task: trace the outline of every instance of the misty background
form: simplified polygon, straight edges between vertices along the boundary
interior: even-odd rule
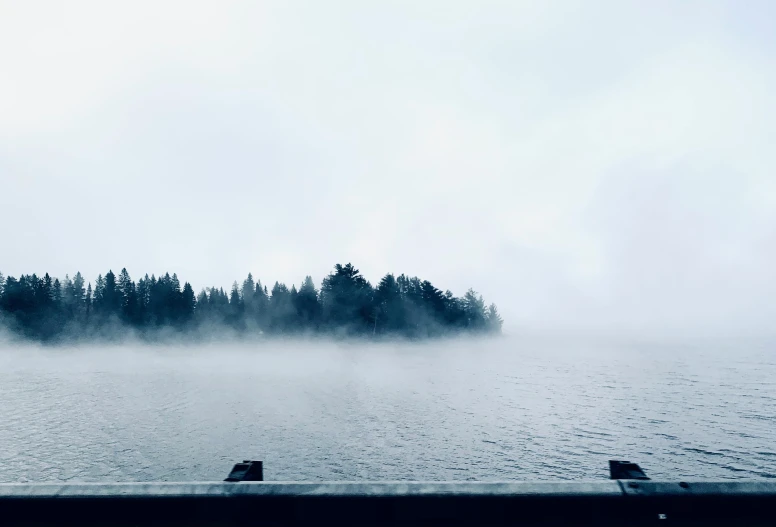
[[[633,459],[654,479],[764,479],[776,476],[776,356],[773,351],[776,281],[776,177],[774,77],[776,3],[765,1],[443,1],[61,2],[0,0],[0,271],[5,277],[32,273],[62,279],[80,274],[90,283],[110,268],[124,285],[149,273],[184,285],[187,300],[212,285],[229,293],[233,281],[281,282],[313,293],[337,262],[351,262],[373,286],[387,273],[421,277],[461,298],[472,287],[504,316],[504,337],[425,341],[312,339],[238,340],[229,333],[195,345],[173,336],[157,346],[131,340],[45,347],[0,337],[0,481],[220,481],[236,460],[264,459],[268,480],[416,480],[605,479],[608,459]],[[111,293],[107,319],[118,310],[118,296]],[[186,316],[208,314],[186,301]]]
[[[5,275],[81,273],[91,281],[108,267],[133,273],[171,270],[191,281],[195,291],[214,284],[226,287],[249,271],[259,279],[299,285],[307,273],[319,283],[336,261],[352,261],[373,284],[387,271],[423,276],[460,296],[471,286],[500,307],[507,333],[532,330],[741,335],[770,334],[776,310],[776,185],[773,144],[776,103],[773,98],[776,6],[769,1],[509,2],[149,2],[0,2],[0,269]]]

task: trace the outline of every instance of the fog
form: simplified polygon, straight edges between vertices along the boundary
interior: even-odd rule
[[[174,272],[195,287],[228,286],[251,272],[265,283],[299,284],[308,273],[319,283],[335,263],[353,262],[373,284],[387,271],[421,276],[460,296],[471,286],[500,307],[507,333],[545,332],[657,335],[770,335],[776,313],[776,185],[773,141],[776,105],[773,97],[776,7],[769,1],[622,2],[618,1],[350,2],[135,2],[123,5],[101,2],[0,2],[0,271],[7,275],[48,272],[61,278],[78,270],[93,283],[98,274],[126,267],[131,274]]]
[[[769,343],[749,341],[663,342],[565,338],[555,336],[438,341],[432,343],[280,342],[148,346],[136,343],[77,347],[0,346],[0,441],[3,445],[0,481],[219,481],[236,461],[262,458],[268,481],[359,480],[605,480],[608,459],[633,459],[655,479],[772,479],[776,466],[773,439],[775,361]]]

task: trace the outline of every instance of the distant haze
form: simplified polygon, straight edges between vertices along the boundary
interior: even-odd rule
[[[656,480],[772,479],[776,474],[776,448],[773,441],[776,362],[769,346],[718,339],[685,344],[549,337],[527,338],[520,336],[485,340],[455,339],[421,343],[307,342],[219,342],[211,345],[151,346],[129,343],[58,349],[0,345],[0,406],[1,482],[158,481],[219,481],[237,459],[264,459],[266,479],[274,481],[379,480],[606,480],[608,459],[632,459]]]
[[[244,279],[249,271],[266,283],[298,284],[310,273],[318,284],[335,263],[353,262],[374,285],[385,272],[415,274],[461,296],[470,286],[498,305],[507,331],[552,330],[751,334],[769,333],[776,318],[776,101],[773,96],[776,73],[776,4],[766,1],[593,1],[191,2],[36,2],[0,1],[0,272],[63,275],[78,271],[93,282],[97,274],[126,267],[135,280],[145,273],[175,272],[198,289]]]

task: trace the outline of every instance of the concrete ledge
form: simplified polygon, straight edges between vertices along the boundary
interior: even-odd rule
[[[26,527],[186,526],[191,527],[237,526],[416,527],[594,526],[660,525],[689,526],[751,526],[776,525],[776,481],[715,482],[603,481],[590,482],[504,482],[498,483],[446,482],[352,482],[338,483],[258,482],[225,483],[221,482],[167,483],[0,484],[0,525]]]
[[[569,496],[620,496],[623,491],[615,480],[590,482],[362,482],[335,482],[313,483],[285,482],[251,482],[229,483],[214,482],[174,483],[119,483],[39,484],[0,484],[0,500],[7,498],[32,498],[125,497],[161,498],[197,496],[202,498],[296,496],[347,497],[464,496]]]

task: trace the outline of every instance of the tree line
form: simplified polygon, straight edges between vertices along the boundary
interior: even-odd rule
[[[427,338],[459,333],[501,333],[502,320],[495,305],[486,306],[481,296],[471,289],[460,298],[448,291],[443,292],[428,281],[402,275],[387,274],[373,287],[352,264],[343,265],[338,263],[317,289],[311,277],[307,276],[298,288],[275,282],[270,291],[250,274],[240,285],[235,280],[228,294],[223,288],[209,287],[196,294],[188,281],[182,284],[176,274],[146,275],[134,282],[125,268],[116,276],[111,270],[88,285],[80,272],[61,281],[46,274],[40,277],[35,274],[4,278],[0,272],[0,320],[14,332],[22,336],[46,342],[67,339],[83,339],[113,336],[131,330],[140,335],[152,338],[163,330],[195,335],[210,335],[226,329],[241,334],[289,335],[310,333],[343,336],[399,336],[409,338]]]

